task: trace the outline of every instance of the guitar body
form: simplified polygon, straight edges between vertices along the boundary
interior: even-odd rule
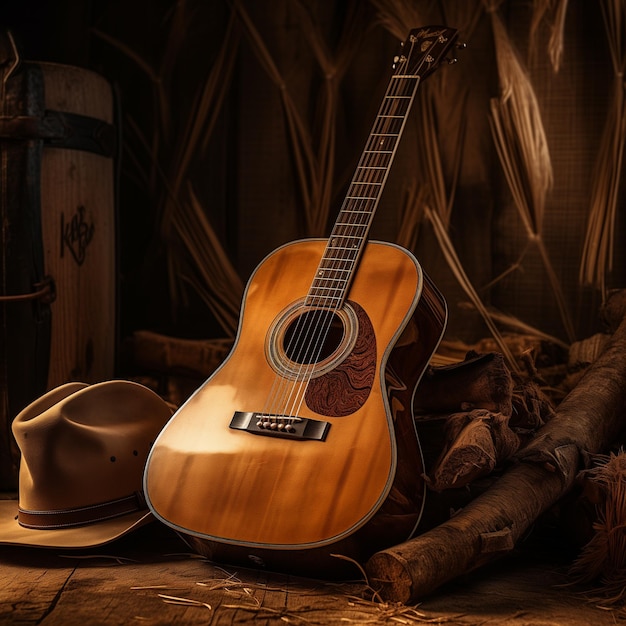
[[[411,407],[414,390],[443,334],[447,316],[445,301],[409,252],[393,244],[369,242],[364,249],[347,299],[334,315],[331,331],[321,352],[313,357],[302,358],[293,335],[317,323],[317,308],[303,304],[328,240],[302,240],[279,248],[260,264],[247,284],[235,346],[222,365],[175,414],[155,442],[146,465],[144,484],[148,505],[157,518],[183,534],[195,550],[215,560],[262,563],[271,568],[328,573],[328,559],[335,552],[363,562],[375,550],[407,540],[418,524],[424,501],[423,463]],[[265,412],[275,416],[296,415],[314,434],[294,434],[261,423]],[[301,370],[307,370],[306,385],[298,382]]]
[[[152,447],[144,472],[144,493],[154,516],[181,533],[193,549],[215,561],[239,562],[301,573],[343,576],[349,560],[363,562],[376,551],[407,540],[417,527],[424,505],[423,459],[412,413],[413,393],[442,336],[447,318],[446,303],[411,253],[395,245],[368,241],[367,236],[419,83],[435,69],[456,43],[457,31],[441,25],[412,30],[394,61],[394,72],[329,240],[303,240],[281,247],[260,264],[247,285],[234,349],[221,366],[174,415]]]

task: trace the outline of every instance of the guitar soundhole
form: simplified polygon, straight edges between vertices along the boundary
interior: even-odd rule
[[[333,313],[321,310],[309,310],[300,315],[287,326],[283,339],[283,349],[287,358],[293,362],[302,365],[308,365],[324,361],[332,356],[340,347],[345,334],[343,324],[339,316]]]
[[[348,302],[340,309],[334,312],[321,308],[305,306],[303,300],[298,300],[281,312],[272,325],[266,339],[266,355],[271,366],[281,375],[296,381],[303,376],[313,378],[323,375],[334,368],[346,358],[353,348],[357,338],[359,325],[357,316],[352,306]]]

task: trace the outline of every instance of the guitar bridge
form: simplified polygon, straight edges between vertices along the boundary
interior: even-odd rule
[[[251,412],[236,411],[230,423],[230,428],[244,431],[254,434],[288,439],[324,441],[330,428],[331,423],[307,418],[300,418]]]

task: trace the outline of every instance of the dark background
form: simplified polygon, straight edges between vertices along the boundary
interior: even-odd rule
[[[124,140],[119,191],[119,326],[122,339],[142,328],[180,337],[205,338],[233,336],[233,328],[217,318],[203,293],[222,289],[201,273],[164,216],[180,156],[189,141],[186,131],[195,114],[198,94],[224,49],[234,63],[206,144],[195,146],[176,196],[182,203],[191,187],[242,284],[265,255],[282,243],[305,236],[324,236],[306,225],[281,92],[262,63],[249,31],[232,4],[224,0],[178,3],[167,1],[5,1],[0,9],[0,25],[12,30],[24,58],[81,66],[106,76],[118,97]],[[541,257],[528,240],[514,206],[489,131],[489,101],[500,93],[491,19],[479,2],[466,3],[419,1],[410,3],[428,23],[443,23],[459,28],[468,46],[457,65],[443,68],[432,78],[437,130],[447,183],[452,184],[459,119],[465,126],[461,163],[448,231],[463,267],[484,303],[537,329],[569,342]],[[498,10],[536,91],[554,169],[554,184],[547,196],[543,237],[579,339],[601,328],[596,315],[603,296],[597,289],[579,284],[578,271],[589,210],[593,169],[598,153],[613,76],[600,4],[573,0],[567,10],[562,66],[555,73],[547,53],[551,24],[547,18],[540,26],[534,45],[531,37],[532,3],[508,0]],[[335,113],[336,138],[327,228],[331,224],[385,88],[398,38],[384,22],[373,2],[242,0],[242,5],[284,81],[314,151],[319,147],[324,109],[324,76],[307,35],[313,30],[321,36],[331,59],[338,56],[349,26],[357,31],[347,71],[340,76]],[[422,221],[413,251],[448,299],[451,311],[448,339],[470,342],[489,334],[481,319],[466,303],[468,298],[451,272],[429,225]],[[416,171],[424,168],[421,132],[416,112],[409,124],[375,221],[373,237],[396,241],[400,224],[399,210]],[[614,269],[607,277],[607,287],[623,286],[623,220],[619,211]],[[165,119],[151,74],[158,79],[168,106]],[[156,157],[149,157],[136,129],[155,146]],[[226,36],[232,16],[237,38]]]

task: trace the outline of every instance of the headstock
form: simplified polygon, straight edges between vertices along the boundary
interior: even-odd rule
[[[406,40],[401,46],[401,52],[395,57],[393,66],[396,74],[412,76],[426,77],[437,69],[443,60],[453,64],[457,58],[448,56],[453,48],[465,48],[464,44],[457,44],[458,30],[442,26],[429,26],[411,30]]]

